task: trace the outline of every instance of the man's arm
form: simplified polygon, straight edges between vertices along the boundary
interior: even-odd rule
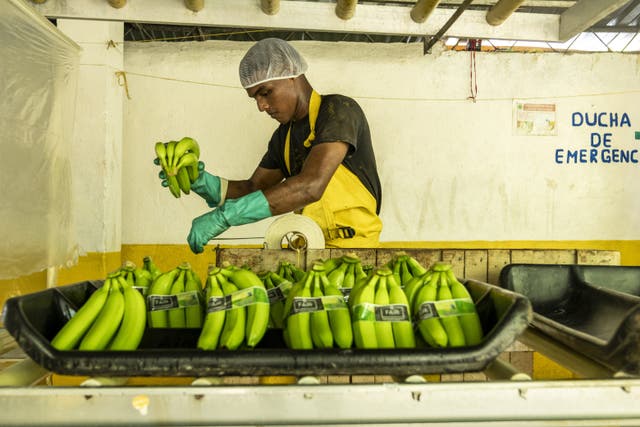
[[[280,170],[258,167],[248,180],[228,181],[227,199],[233,199],[238,198],[258,190],[262,190],[269,204],[272,214],[276,215],[297,210],[320,199],[334,173],[343,160],[348,151],[348,144],[341,142],[320,143],[312,148],[299,174],[283,181],[284,176]]]
[[[297,210],[320,199],[333,175],[343,160],[348,151],[348,144],[343,142],[320,143],[311,149],[299,174],[289,178],[271,187],[261,188],[269,204],[272,214],[276,215]],[[261,172],[258,168],[252,179],[257,178],[260,183]]]

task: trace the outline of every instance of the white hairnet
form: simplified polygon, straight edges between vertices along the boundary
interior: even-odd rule
[[[242,86],[246,89],[268,81],[288,78],[297,77],[305,73],[307,69],[307,63],[297,51],[290,44],[283,40],[275,38],[266,38],[253,45],[247,52],[241,61],[239,67],[239,75]]]

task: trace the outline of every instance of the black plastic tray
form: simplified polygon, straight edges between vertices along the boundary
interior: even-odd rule
[[[298,351],[286,349],[279,330],[269,330],[257,348],[232,351],[225,350],[205,351],[196,349],[199,329],[147,329],[138,350],[132,351],[58,351],[49,342],[76,309],[101,285],[103,281],[88,281],[12,298],[5,303],[4,325],[27,355],[43,367],[55,373],[75,375],[152,376],[294,375],[332,375],[371,374],[402,375],[459,372],[483,370],[525,330],[532,316],[531,305],[523,296],[486,283],[469,280],[464,282],[476,303],[485,333],[485,339],[478,345],[464,348],[446,349],[427,348],[380,350],[339,349]]]
[[[531,302],[534,313],[532,325],[553,339],[561,342],[576,351],[613,369],[633,374],[640,374],[640,267],[531,264],[509,264],[502,269],[499,280],[500,286],[526,296]]]

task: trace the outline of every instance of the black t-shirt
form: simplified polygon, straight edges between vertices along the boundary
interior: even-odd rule
[[[322,100],[315,127],[315,138],[312,145],[328,142],[342,141],[349,144],[349,149],[342,164],[359,178],[363,184],[375,198],[377,203],[376,213],[380,212],[382,193],[368,123],[364,113],[356,101],[346,96],[334,94],[322,96]],[[291,128],[290,153],[291,174],[287,169],[284,159],[284,149],[289,123],[280,125],[273,134],[268,146],[268,150],[260,162],[260,167],[281,170],[286,177],[294,176],[300,173],[304,162],[311,148],[306,148],[303,144],[310,132],[309,117],[293,122]]]

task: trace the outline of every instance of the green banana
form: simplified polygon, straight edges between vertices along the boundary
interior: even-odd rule
[[[273,301],[270,300],[270,317],[274,328],[281,329],[283,328],[284,311],[284,302],[288,293],[288,291],[283,290],[285,284],[291,286],[289,281],[286,280],[275,272],[266,272],[265,285],[268,290],[278,288],[280,292],[272,291],[275,295]]]
[[[179,306],[171,309],[167,311],[168,325],[171,328],[186,328],[185,308]],[[170,294],[176,296],[185,292],[185,280],[186,270],[180,268],[180,271],[177,277],[173,283],[170,290]]]
[[[185,169],[189,166],[197,165],[198,161],[199,161],[198,157],[195,153],[191,152],[188,152],[181,156],[175,166],[175,169],[176,173],[181,169]]]
[[[343,287],[343,285],[346,275],[346,271],[350,264],[344,262],[338,266],[326,275],[330,283],[332,283],[335,287],[339,288]]]
[[[395,348],[395,344],[394,340],[392,322],[376,319],[374,324],[376,335],[377,348]],[[385,307],[389,305],[389,296],[387,288],[387,276],[381,275],[375,291],[374,302],[376,309]]]
[[[109,350],[133,350],[137,349],[143,337],[146,325],[146,308],[145,299],[141,293],[125,281],[121,275],[117,278],[122,289],[124,300],[124,312],[121,324],[115,336],[109,346]]]
[[[353,342],[353,334],[351,322],[351,317],[349,309],[345,301],[344,308],[333,309],[328,311],[329,321],[334,341],[337,346],[342,349],[352,348]],[[339,288],[330,283],[325,274],[318,274],[323,288],[324,295],[329,296],[336,296],[344,301],[344,297]]]
[[[247,346],[252,348],[256,346],[263,337],[267,329],[269,321],[269,312],[270,306],[266,290],[264,284],[257,275],[256,273],[246,269],[238,269],[233,270],[229,278],[239,289],[248,289],[253,288],[254,302],[247,306],[247,316],[245,337]]]
[[[165,172],[166,174],[169,170],[169,165],[167,161],[167,155],[166,144],[162,142],[157,142],[154,147],[155,149],[156,155],[160,164],[160,165]]]
[[[415,335],[413,330],[413,326],[411,322],[411,312],[409,303],[407,298],[399,284],[395,280],[395,279],[392,275],[387,278],[387,282],[389,295],[389,303],[392,305],[402,305],[406,307],[407,313],[407,321],[396,321],[392,322],[393,334],[396,348],[413,348],[416,346]]]
[[[152,280],[154,279],[161,274],[162,274],[161,270],[157,267],[150,256],[145,256],[143,259],[143,269],[147,271],[151,274]]]
[[[313,349],[313,342],[311,334],[310,313],[306,311],[292,313],[291,311],[285,311],[287,316],[286,321],[286,327],[289,341],[292,349]],[[285,305],[285,310],[294,310],[296,307],[296,302],[301,300],[297,298],[311,298],[311,285],[313,281],[313,275],[309,271],[300,286],[294,286],[290,293],[291,299],[291,303]]]
[[[200,328],[203,324],[203,307],[201,302],[202,300],[202,290],[201,283],[196,274],[193,270],[190,269],[186,271],[185,284],[185,292],[190,292],[195,293],[198,303],[196,304],[185,307],[185,326],[188,328]]]
[[[158,276],[153,282],[148,292],[147,298],[148,316],[147,316],[149,327],[156,328],[164,328],[168,327],[168,310],[162,306],[167,304],[167,297],[170,293],[172,285],[180,271],[179,267]]]
[[[375,299],[375,294],[376,286],[380,276],[376,274],[372,274],[369,280],[365,282],[357,289],[353,289],[349,299],[352,309],[352,325],[355,344],[357,348],[369,349],[378,347],[375,324],[375,320],[370,319],[371,315],[370,311]]]
[[[112,339],[121,323],[124,312],[124,296],[121,290],[121,286],[117,279],[112,278],[108,297],[99,314],[88,331],[79,344],[79,350],[84,351],[104,350]]]
[[[407,260],[408,256],[404,255],[400,260],[400,274],[401,280],[400,282],[401,286],[405,286],[413,277],[408,267]]]
[[[417,292],[414,302],[414,312],[417,317],[418,330],[425,341],[432,347],[446,347],[448,344],[448,336],[435,309],[435,303],[437,296],[438,286],[440,275],[439,273],[433,273],[428,281],[421,286]]]
[[[325,274],[327,275],[342,264],[342,259],[340,258],[329,258],[323,261],[323,265],[325,269]]]
[[[446,330],[449,341],[449,346],[454,347],[466,346],[464,334],[460,322],[458,314],[443,316],[441,318],[443,326]],[[437,294],[437,300],[440,301],[452,300],[453,298],[450,290],[448,286],[446,275],[441,272],[439,280],[439,284]]]
[[[412,276],[420,276],[424,275],[427,271],[420,263],[420,262],[415,259],[414,257],[407,255],[407,257],[406,262],[408,267],[411,272]]]
[[[196,347],[204,350],[215,350],[218,346],[220,338],[225,322],[226,312],[224,302],[224,293],[215,276],[215,272],[212,274],[210,270],[206,282],[207,296],[206,294],[207,307],[207,311],[203,326]]]
[[[429,281],[433,273],[430,271],[420,276],[414,276],[409,282],[404,285],[403,291],[406,296],[410,307],[413,308],[414,306],[414,302],[417,292],[423,285]]]
[[[165,171],[167,183],[171,193],[178,199],[181,195],[180,187],[174,169],[174,157],[175,147],[176,141],[171,141],[167,143],[166,150],[167,155],[166,156],[168,167]]]
[[[321,310],[317,310],[310,313],[310,325],[312,340],[315,348],[329,348],[333,347],[333,335],[329,321],[329,318],[327,310],[323,309]],[[313,298],[322,298],[324,295],[321,286],[321,281],[317,272],[312,272],[313,280],[311,294]]]
[[[348,288],[353,288],[353,287],[355,283],[355,263],[348,263],[344,276],[343,282],[341,287]]]
[[[247,314],[246,307],[242,306],[243,307],[233,307],[226,312],[225,321],[220,338],[219,347],[226,348],[230,350],[234,350],[240,347],[245,337],[246,317]],[[233,283],[232,283],[225,278],[224,274],[220,274],[216,276],[225,296],[231,295],[239,290]]]
[[[435,262],[432,267],[433,271],[440,272],[445,272],[452,269],[452,265],[445,262]]]
[[[182,168],[177,169],[176,178],[181,191],[188,195],[190,192],[191,187],[191,183],[188,172],[186,168],[182,167]]]
[[[452,297],[455,299],[463,299],[468,300],[473,306],[473,311],[468,313],[460,314],[459,319],[465,338],[465,343],[467,346],[479,344],[483,338],[483,331],[481,323],[472,298],[464,285],[457,280],[452,270],[446,272],[448,284],[450,286]]]
[[[195,158],[196,165],[200,155],[200,148],[198,143],[193,139],[189,137],[184,137],[175,144],[174,153],[174,162],[177,168],[181,167],[178,166],[183,157],[189,154],[193,154]]]
[[[76,312],[55,335],[51,342],[52,347],[61,350],[69,350],[74,349],[91,326],[99,314],[107,299],[111,285],[111,280],[107,278],[101,287],[94,291]]]

